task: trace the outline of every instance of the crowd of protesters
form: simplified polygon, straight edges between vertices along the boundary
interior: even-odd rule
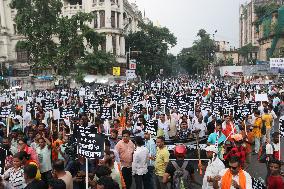
[[[215,82],[199,81],[200,85],[196,94],[199,98],[194,103],[194,111],[182,115],[176,108],[166,110],[159,106],[150,109],[142,102],[150,97],[154,98],[159,95],[157,91],[166,89],[167,83],[160,82],[161,86],[155,86],[158,90],[152,90],[149,83],[151,93],[147,93],[142,96],[140,112],[133,111],[133,104],[127,102],[124,106],[117,110],[112,119],[106,120],[101,119],[99,112],[90,114],[84,111],[82,100],[78,97],[70,96],[61,101],[59,96],[57,106],[73,104],[78,111],[75,116],[57,121],[46,111],[41,103],[36,103],[36,111],[29,109],[25,115],[21,115],[22,109],[16,109],[14,118],[8,119],[2,119],[0,123],[0,135],[1,147],[5,152],[5,165],[1,181],[0,188],[31,189],[86,189],[86,179],[90,189],[129,189],[134,187],[138,189],[156,189],[219,188],[226,189],[235,188],[248,189],[253,188],[253,179],[248,170],[252,162],[252,157],[255,156],[267,172],[265,183],[268,189],[281,189],[284,185],[281,169],[280,137],[281,133],[278,129],[279,120],[284,114],[284,91],[280,91],[283,85],[275,86],[262,86],[257,92],[237,84],[227,85],[229,91],[226,95],[231,96],[235,93],[240,94],[240,102],[244,104],[254,100],[254,95],[258,92],[268,94],[268,100],[261,103],[248,114],[237,117],[232,113],[216,115],[211,109],[202,110],[202,104],[222,90],[217,87],[203,87]],[[87,160],[88,166],[86,166],[86,158],[78,154],[73,146],[77,138],[79,126],[93,127],[95,132],[107,134],[105,140],[104,159]],[[196,178],[196,161],[187,161],[186,158],[191,151],[186,144],[178,144],[178,141],[194,141],[205,137],[207,145],[204,149],[209,162],[198,162],[198,168],[202,175],[203,179],[200,183]],[[180,78],[171,80],[172,84],[170,89],[177,87],[179,95],[191,92],[190,88],[186,87],[186,83],[190,83],[190,79]],[[156,136],[145,129],[148,120],[158,120]],[[113,100],[109,95],[101,95],[104,107],[115,107]],[[138,89],[133,84],[123,88],[125,96]],[[55,91],[38,91],[33,93],[31,97],[41,96],[59,92]],[[173,149],[167,149],[166,141],[170,141],[175,145]],[[8,105],[5,101],[1,106]],[[75,90],[65,90],[70,93]],[[143,86],[141,90],[147,90]]]

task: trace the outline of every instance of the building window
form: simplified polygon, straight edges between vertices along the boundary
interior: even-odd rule
[[[115,28],[115,11],[111,11],[111,27],[114,28]]]
[[[101,29],[103,27],[105,27],[105,11],[100,11],[100,25]]]
[[[112,36],[112,41],[113,51],[113,55],[116,55],[116,36]]]
[[[120,13],[117,13],[117,28],[120,28]]]
[[[17,61],[20,62],[27,62],[28,60],[28,52],[23,50],[19,50],[18,52],[17,50]]]
[[[97,11],[94,11],[93,13],[95,17],[94,20],[94,28],[98,28],[98,16]]]
[[[82,0],[71,0],[73,1],[69,1],[70,5],[78,5],[76,4],[82,5]]]

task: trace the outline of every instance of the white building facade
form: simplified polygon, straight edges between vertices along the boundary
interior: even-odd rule
[[[142,15],[135,4],[131,4],[126,0],[78,0],[76,4],[70,4],[67,0],[62,0],[63,5],[62,10],[62,16],[66,16],[70,17],[79,12],[92,13],[97,17],[88,25],[99,33],[103,33],[106,37],[105,43],[101,44],[100,49],[110,52],[116,57],[117,63],[121,64],[122,67],[126,67],[126,63],[125,36],[127,33],[139,30],[138,25],[139,22],[143,21]],[[17,34],[16,27],[14,20],[16,14],[16,10],[11,9],[9,5],[12,0],[0,0],[0,61],[1,65],[6,66],[12,76],[10,79],[10,85],[24,85],[28,87],[31,81],[30,73],[31,74],[29,65],[27,62],[27,54],[16,49],[17,42],[24,39],[24,37]],[[41,83],[35,88],[50,88],[50,81],[40,80],[35,82]],[[51,73],[41,73],[47,75]]]

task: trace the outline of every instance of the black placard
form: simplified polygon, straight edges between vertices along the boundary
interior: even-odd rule
[[[151,120],[147,122],[145,127],[145,131],[148,132],[150,132],[152,136],[157,136],[158,122],[158,120]]]
[[[101,119],[105,120],[106,119],[112,119],[112,108],[110,107],[101,107]]]
[[[89,159],[100,159],[104,157],[104,149],[105,135],[94,133],[90,127],[84,128],[80,127],[79,130],[79,136],[78,149],[78,153],[82,156]]]
[[[62,118],[75,117],[75,114],[72,108],[70,107],[64,107],[60,108],[60,118]]]

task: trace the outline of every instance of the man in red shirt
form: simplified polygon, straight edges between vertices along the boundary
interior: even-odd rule
[[[240,159],[242,169],[244,166],[244,165],[246,158],[246,149],[243,145],[243,138],[241,134],[234,134],[236,135],[232,135],[232,139],[234,140],[234,147],[229,151],[227,155],[225,155],[224,159],[227,160],[229,160],[231,157],[236,156]]]
[[[281,162],[278,160],[271,160],[269,163],[270,174],[267,179],[267,188],[270,189],[283,189],[284,187],[284,183],[283,178],[280,174],[281,168]]]
[[[236,129],[234,126],[234,124],[231,120],[230,116],[228,115],[226,115],[225,120],[222,125],[222,131],[225,136],[228,137],[228,141],[233,142],[233,138],[232,140],[231,136],[234,135],[236,132],[237,134]]]

